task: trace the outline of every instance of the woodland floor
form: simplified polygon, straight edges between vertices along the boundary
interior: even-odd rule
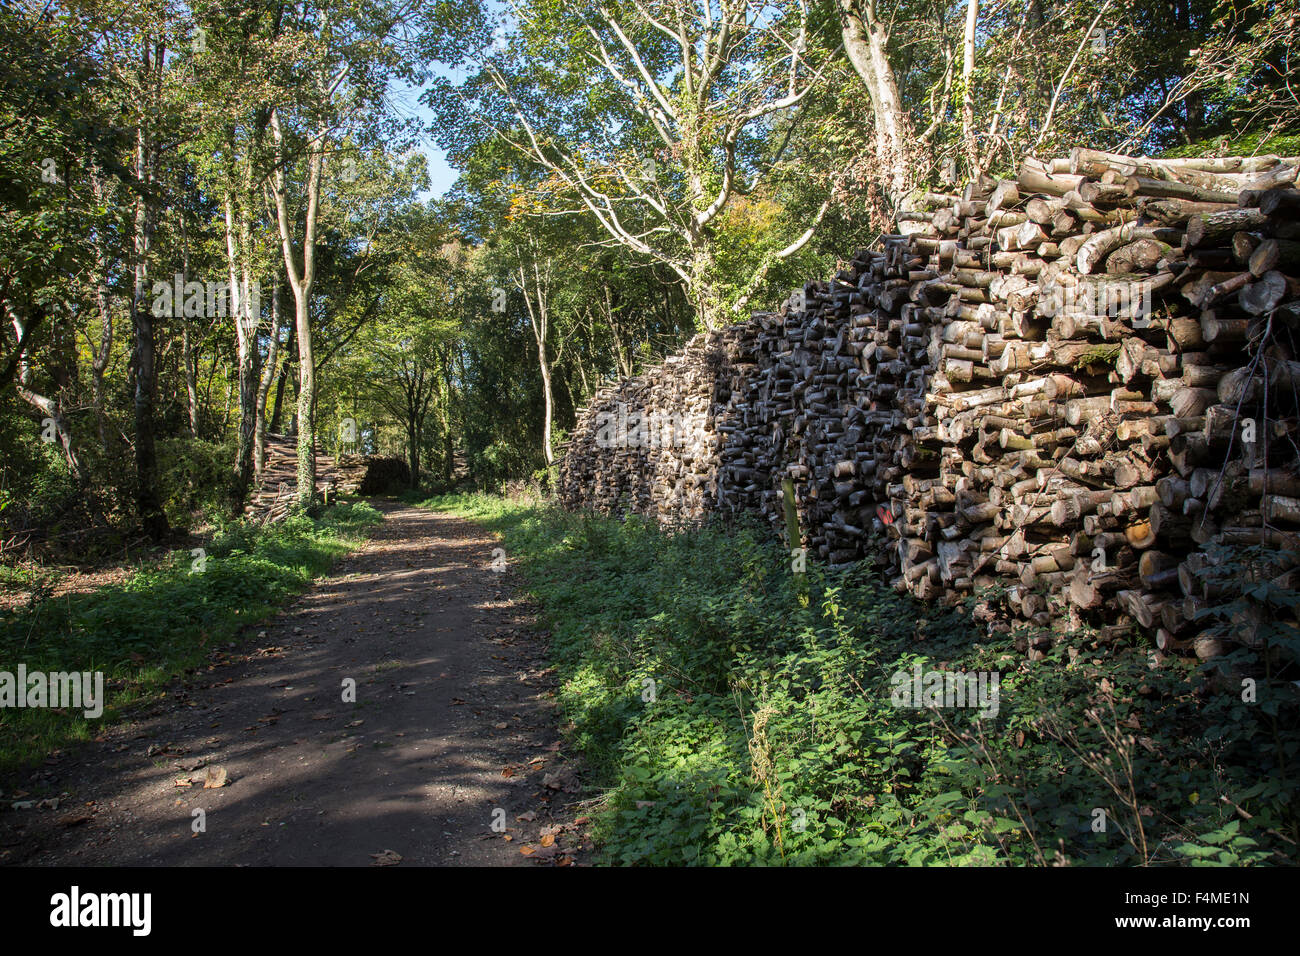
[[[40,865],[384,865],[400,855],[402,865],[496,865],[582,862],[586,841],[579,824],[577,768],[564,757],[552,693],[555,680],[544,659],[545,636],[533,631],[531,609],[515,594],[508,575],[490,570],[493,540],[469,521],[376,500],[386,519],[365,543],[272,620],[252,628],[235,652],[167,692],[167,703],[107,729],[97,740],[51,758],[36,772],[5,783],[0,809],[0,863]],[[57,807],[10,809],[13,802],[58,797]],[[343,680],[356,680],[356,703],[341,703]],[[206,833],[192,834],[193,810],[206,813]],[[205,789],[204,780],[224,768],[226,785]],[[491,829],[496,809],[504,810],[505,834]]]

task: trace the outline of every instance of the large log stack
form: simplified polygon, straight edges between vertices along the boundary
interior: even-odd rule
[[[1202,634],[1200,612],[1221,590],[1205,572],[1221,543],[1297,550],[1300,502],[1296,439],[1300,370],[1294,337],[1300,326],[1300,195],[1296,161],[1276,157],[1158,160],[1076,149],[1067,160],[1023,162],[1016,180],[975,182],[960,195],[923,195],[878,249],[863,250],[832,281],[810,283],[775,313],[693,340],[677,358],[597,394],[580,419],[561,468],[560,495],[565,504],[694,520],[713,512],[758,511],[781,523],[781,481],[793,478],[805,545],[830,565],[874,554],[897,585],[927,599],[955,599],[995,583],[1005,586],[1004,609],[1038,625],[1089,620],[1111,635],[1135,623],[1151,631],[1159,648],[1213,656],[1224,646]],[[689,412],[691,438],[636,449],[596,439],[602,422]]]
[[[297,437],[268,433],[266,440],[266,456],[263,471],[245,506],[244,515],[259,523],[276,523],[286,518],[297,500]],[[335,483],[337,475],[333,458],[323,454],[318,443],[315,449],[316,465],[316,489],[319,494]]]

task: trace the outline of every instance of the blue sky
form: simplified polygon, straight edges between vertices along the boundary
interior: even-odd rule
[[[430,191],[421,194],[419,198],[423,200],[444,195],[454,183],[460,173],[447,164],[445,152],[439,149],[427,131],[432,119],[431,111],[418,100],[420,89],[408,86],[403,86],[392,91],[396,107],[401,115],[418,117],[425,131],[416,147],[427,156],[431,187]]]
[[[459,171],[449,166],[446,161],[446,155],[426,132],[417,146],[427,157],[431,187],[430,191],[419,196],[422,201],[443,195],[452,187],[459,175]],[[432,121],[432,112],[418,100],[421,89],[404,85],[393,91],[399,111],[405,116],[416,115],[426,131]],[[515,22],[507,5],[499,0],[486,0],[482,9],[495,24],[492,33],[495,40],[491,49],[495,50],[503,41]],[[431,67],[436,74],[458,81],[465,79],[464,68],[432,63]]]

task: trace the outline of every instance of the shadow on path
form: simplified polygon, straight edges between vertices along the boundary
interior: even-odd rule
[[[408,865],[494,865],[573,860],[583,839],[562,806],[577,800],[576,776],[563,763],[542,637],[530,631],[530,613],[503,576],[489,569],[494,540],[478,526],[458,518],[377,500],[387,518],[368,541],[269,623],[250,628],[249,642],[167,693],[167,703],[39,769],[28,789],[66,795],[56,810],[0,810],[0,862],[36,865],[374,865],[373,855],[391,849]],[[225,787],[202,789],[208,766],[227,772]],[[343,703],[344,680],[355,680],[356,703]],[[206,832],[193,834],[194,810],[204,810]],[[504,834],[492,830],[496,810],[508,828]]]

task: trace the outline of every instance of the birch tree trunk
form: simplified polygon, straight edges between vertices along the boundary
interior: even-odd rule
[[[299,505],[305,509],[311,504],[315,489],[314,357],[309,305],[315,274],[314,254],[323,162],[324,132],[317,133],[307,146],[306,210],[300,265],[293,249],[293,233],[290,221],[286,191],[284,136],[278,113],[273,111],[270,119],[277,161],[272,179],[272,191],[287,277],[294,296],[298,350],[297,473],[297,497]]]
[[[529,280],[525,266],[521,261],[519,268],[520,283],[528,310],[531,325],[537,345],[539,368],[543,384],[544,411],[543,432],[543,451],[548,467],[554,463],[554,456],[551,444],[551,437],[553,414],[553,400],[550,363],[546,346],[549,329],[549,308],[547,283],[543,281],[538,263],[535,257],[532,263],[534,293],[528,292]],[[547,259],[547,279],[549,280],[550,261]]]

